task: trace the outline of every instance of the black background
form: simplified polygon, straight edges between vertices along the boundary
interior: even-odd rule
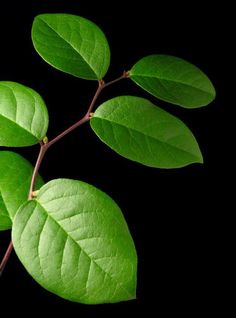
[[[137,248],[139,259],[137,300],[111,305],[87,306],[69,302],[59,298],[43,289],[28,275],[14,253],[11,258],[0,281],[0,305],[1,309],[9,302],[13,306],[7,308],[14,310],[14,306],[27,315],[31,315],[29,304],[46,315],[50,310],[62,315],[76,314],[89,317],[99,314],[106,316],[131,313],[136,314],[143,310],[147,313],[166,317],[170,314],[192,315],[198,313],[211,313],[213,309],[218,311],[222,303],[216,296],[219,288],[218,265],[219,258],[218,252],[221,248],[221,214],[217,209],[224,201],[223,157],[220,150],[225,147],[222,129],[226,112],[223,87],[224,79],[224,69],[220,62],[227,49],[227,45],[221,21],[227,18],[228,9],[219,7],[215,4],[209,7],[199,1],[191,1],[187,4],[180,2],[158,2],[146,1],[142,3],[96,1],[54,1],[50,0],[38,1],[20,0],[1,3],[0,14],[0,80],[16,81],[31,87],[42,95],[49,109],[50,118],[49,139],[56,135],[83,115],[96,89],[96,82],[81,80],[53,69],[42,60],[33,49],[30,34],[32,20],[37,14],[62,12],[75,14],[86,17],[99,25],[106,35],[110,44],[112,56],[111,66],[105,80],[111,80],[130,68],[138,59],[150,54],[169,54],[181,57],[200,67],[212,80],[217,90],[217,98],[210,106],[195,110],[186,110],[157,100],[143,91],[127,80],[108,88],[99,98],[97,104],[120,94],[131,94],[146,97],[183,120],[192,130],[199,142],[205,161],[204,165],[192,165],[182,169],[166,170],[148,168],[120,157],[98,140],[87,124],[72,133],[48,151],[40,171],[46,181],[61,177],[77,179],[93,184],[109,194],[121,207],[131,231]],[[37,155],[38,147],[15,149],[34,164]],[[3,254],[10,237],[10,233],[0,233],[0,253]]]

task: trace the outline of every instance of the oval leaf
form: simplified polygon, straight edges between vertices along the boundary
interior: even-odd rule
[[[13,219],[19,207],[23,203],[27,200],[33,169],[32,165],[29,162],[19,155],[13,152],[5,151],[1,151],[0,154],[0,230],[5,230],[11,228],[12,223],[11,219]],[[40,188],[44,183],[39,175],[36,181],[36,189]]]
[[[111,198],[104,193],[92,186],[82,182],[68,179],[58,179],[50,182],[41,188],[36,199],[25,203],[18,211],[13,224],[13,243],[17,254],[28,271],[43,287],[60,296],[69,300],[83,303],[94,304],[109,302],[115,302],[135,298],[136,276],[136,268],[137,262],[135,248],[130,234],[120,209]]]
[[[215,90],[212,84],[208,78],[199,68],[188,62],[176,57],[164,55],[152,55],[143,58],[133,66],[130,72],[130,76],[133,81],[151,94],[160,99],[187,108],[195,108],[207,105],[215,98]]]
[[[196,140],[190,131],[183,122],[161,109],[157,107],[147,100],[138,97],[128,96],[121,96],[110,100],[101,105],[95,112],[91,121],[91,126],[100,139],[118,153],[127,158],[151,167],[168,168],[178,168],[196,162],[202,163],[202,156]]]
[[[0,128],[1,126],[0,135],[0,146],[12,146],[10,147],[27,146],[32,145],[37,143],[45,137],[48,126],[48,113],[44,102],[40,95],[30,88],[14,82],[0,82]]]
[[[102,79],[108,69],[110,61],[110,52],[108,43],[104,34],[95,24],[88,20],[78,16],[67,14],[42,14],[35,18],[32,29],[32,38],[35,49],[44,60],[59,70],[84,79],[93,80]]]

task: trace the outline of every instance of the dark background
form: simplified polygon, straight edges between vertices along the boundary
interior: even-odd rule
[[[114,153],[97,139],[88,124],[81,127],[62,140],[48,151],[40,171],[46,181],[61,177],[78,179],[92,184],[106,192],[118,203],[124,214],[135,242],[139,258],[137,300],[113,305],[85,306],[63,300],[41,288],[26,272],[14,254],[11,258],[0,281],[0,307],[3,308],[8,302],[30,316],[29,304],[42,313],[53,311],[60,315],[77,313],[80,317],[84,315],[91,317],[98,314],[113,316],[131,312],[135,315],[141,310],[165,317],[170,314],[192,315],[220,310],[222,304],[218,297],[220,280],[219,275],[219,252],[222,248],[222,217],[217,208],[224,204],[224,195],[225,191],[222,148],[226,151],[222,130],[225,120],[226,112],[224,90],[224,68],[221,61],[228,48],[221,21],[226,19],[230,9],[219,7],[215,4],[209,8],[200,1],[192,1],[187,4],[180,2],[145,1],[141,3],[97,1],[54,1],[50,0],[38,1],[20,0],[1,3],[0,16],[0,80],[16,81],[31,87],[40,93],[48,106],[50,117],[49,140],[83,115],[96,89],[96,82],[81,80],[53,69],[40,58],[34,50],[31,41],[30,32],[33,19],[37,14],[62,12],[80,15],[91,20],[101,27],[109,41],[112,55],[111,66],[105,80],[111,80],[130,68],[139,59],[148,54],[169,54],[181,57],[200,67],[212,80],[217,90],[217,99],[208,107],[195,110],[188,110],[156,100],[127,80],[108,88],[100,97],[97,104],[120,94],[131,94],[146,97],[184,121],[191,129],[199,142],[205,161],[204,165],[193,165],[177,170],[164,170],[149,168],[127,160]],[[34,164],[38,149],[34,147],[16,150]],[[0,256],[4,253],[10,237],[10,233],[0,233]]]

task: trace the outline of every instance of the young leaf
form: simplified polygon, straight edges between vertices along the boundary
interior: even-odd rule
[[[118,153],[127,158],[138,162],[148,166],[162,168],[178,168],[196,162],[202,163],[202,156],[195,138],[185,124],[175,117],[154,105],[149,101],[142,98],[130,96],[121,96],[112,99],[102,104],[95,112],[90,122],[92,128],[101,140]]]
[[[104,34],[95,24],[88,20],[78,16],[67,14],[41,14],[34,19],[32,30],[32,38],[35,49],[44,60],[56,68],[62,71],[81,78],[91,80],[100,80],[106,73],[108,69],[110,61],[110,52],[108,43]]]
[[[5,230],[11,228],[12,223],[11,219],[13,219],[19,207],[23,203],[27,200],[33,168],[29,162],[19,155],[13,152],[5,151],[0,151],[0,230]],[[36,189],[40,188],[44,183],[39,175],[36,182]]]
[[[116,302],[135,298],[137,258],[134,245],[125,221],[119,208],[112,199],[104,193],[92,186],[82,182],[68,179],[58,179],[50,182],[41,188],[35,200],[29,201],[22,205],[18,211],[13,223],[13,242],[16,253],[27,270],[39,284],[50,291],[68,300],[90,304],[95,304],[109,302]]]
[[[200,69],[188,62],[176,57],[164,55],[152,55],[143,58],[133,66],[130,72],[130,76],[133,81],[151,94],[160,99],[187,108],[195,108],[207,105],[215,99],[215,90],[212,84],[208,78]]]
[[[10,147],[27,146],[32,145],[37,143],[45,137],[48,126],[48,113],[45,104],[40,95],[30,88],[14,82],[0,82],[0,128],[1,126],[0,135],[0,146],[12,146]]]

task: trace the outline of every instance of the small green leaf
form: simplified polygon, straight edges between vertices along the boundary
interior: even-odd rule
[[[5,151],[0,151],[0,230],[10,229],[12,225],[11,219],[13,219],[19,207],[23,203],[27,200],[33,168],[29,162],[19,155],[13,152]],[[36,189],[40,188],[44,183],[39,175],[36,182]]]
[[[151,167],[168,168],[175,168],[182,167],[195,162],[202,163],[203,159],[197,143],[193,135],[183,122],[161,109],[157,107],[147,100],[138,97],[128,96],[120,96],[103,103],[95,112],[90,122],[92,128],[101,140],[118,153],[127,158]]]
[[[109,302],[116,302],[135,298],[137,258],[134,245],[126,223],[120,210],[113,200],[104,193],[92,186],[82,182],[68,179],[58,179],[50,182],[41,188],[35,200],[29,201],[22,205],[18,211],[13,223],[13,242],[16,253],[27,270],[40,285],[52,292],[64,298],[72,301],[90,304],[95,304]]]
[[[133,81],[151,94],[160,99],[187,108],[195,108],[207,105],[215,99],[215,90],[211,82],[205,74],[198,68],[192,64],[182,59],[176,57],[164,55],[152,55],[143,58],[133,66],[130,72],[130,76]]]
[[[110,52],[108,43],[104,34],[95,24],[88,20],[78,16],[67,14],[41,14],[35,18],[32,29],[32,38],[35,49],[44,60],[56,68],[62,71],[81,78],[91,80],[100,80],[107,72],[110,62]]]
[[[45,104],[40,95],[30,88],[14,82],[0,82],[0,128],[1,126],[0,135],[0,146],[8,146],[12,147],[29,146],[37,143],[45,137],[48,126],[48,113]]]

